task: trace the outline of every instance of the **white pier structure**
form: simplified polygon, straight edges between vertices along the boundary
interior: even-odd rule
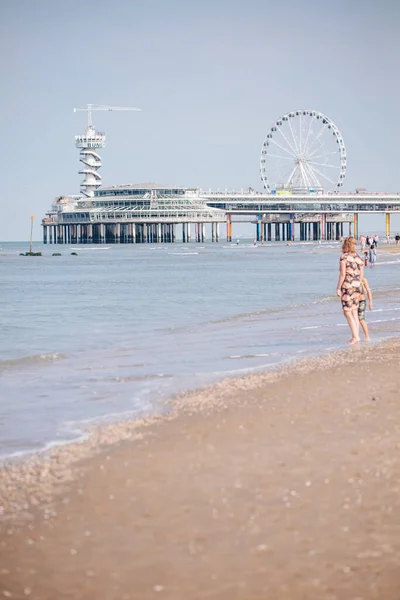
[[[94,130],[91,111],[135,111],[140,109],[88,104],[85,108],[73,110],[88,112],[86,133],[75,138],[83,168],[78,172],[84,176],[80,196],[61,196],[55,199],[43,222],[43,243],[111,243],[174,242],[177,238],[176,225],[182,226],[182,242],[190,242],[194,226],[194,240],[204,243],[207,224],[211,225],[211,239],[218,242],[220,222],[226,223],[226,240],[232,241],[232,229],[235,219],[246,220],[256,223],[256,240],[293,240],[298,230],[300,240],[340,239],[344,234],[344,224],[348,224],[348,233],[358,236],[358,214],[385,214],[386,235],[390,235],[390,216],[394,213],[400,214],[400,194],[368,193],[364,189],[349,194],[342,191],[346,173],[347,157],[343,137],[339,129],[328,116],[314,110],[297,110],[285,114],[274,123],[264,138],[260,159],[260,169],[264,192],[256,192],[251,188],[239,191],[205,191],[195,188],[161,185],[151,183],[101,187],[101,177],[98,172],[102,162],[97,150],[105,146],[105,134]]]
[[[208,205],[225,211],[227,223],[227,240],[232,241],[232,225],[235,217],[252,216],[257,225],[256,240],[271,240],[271,224],[275,224],[275,240],[294,240],[295,224],[300,223],[300,239],[338,239],[344,235],[343,224],[349,223],[348,233],[358,236],[359,214],[377,214],[385,215],[386,235],[390,235],[390,214],[400,214],[400,194],[358,192],[348,193],[342,192],[326,193],[302,192],[294,193],[287,190],[277,190],[273,193],[258,193],[250,188],[246,191],[199,191],[200,195]]]
[[[177,238],[177,226],[181,226],[182,242],[190,242],[194,233],[194,239],[199,242],[205,241],[205,226],[210,223],[212,241],[219,242],[220,224],[226,221],[225,210],[210,207],[195,189],[148,183],[99,188],[95,190],[92,198],[71,196],[56,198],[42,223],[44,243],[112,243],[175,242]]]
[[[319,193],[276,195],[251,191],[217,192],[145,183],[95,189],[93,197],[69,196],[56,198],[42,223],[44,243],[105,243],[172,242],[177,240],[177,225],[182,226],[182,242],[194,240],[201,242],[205,241],[205,224],[211,224],[211,241],[218,241],[220,236],[219,224],[226,223],[226,240],[232,241],[234,220],[246,220],[256,223],[255,237],[258,241],[269,240],[293,240],[297,229],[301,240],[338,239],[347,233],[358,236],[359,214],[385,214],[386,224],[386,234],[390,236],[390,214],[400,214],[400,194],[342,193],[327,194]],[[348,224],[348,231],[344,232],[344,224]]]

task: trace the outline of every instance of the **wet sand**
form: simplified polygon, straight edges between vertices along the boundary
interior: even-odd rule
[[[227,381],[174,402],[170,416],[145,422],[114,425],[91,433],[89,440],[54,450],[39,461],[10,465],[1,471],[0,492],[2,511],[0,558],[0,595],[11,598],[120,600],[164,598],[171,599],[366,600],[397,600],[400,596],[400,339],[377,346],[364,346],[300,363],[289,369]]]

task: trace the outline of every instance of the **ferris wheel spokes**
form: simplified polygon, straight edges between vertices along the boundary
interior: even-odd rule
[[[318,169],[314,168],[313,170],[319,175],[324,178],[331,183],[334,184],[334,181],[331,179],[326,175],[320,172]]]
[[[325,163],[320,163],[313,161],[309,161],[308,160],[309,164],[314,164],[318,166],[334,169],[338,170],[340,167],[334,165],[330,165]]]
[[[292,150],[294,156],[296,156],[297,152],[297,148],[292,145],[286,137],[282,130],[281,130],[278,125],[277,129],[281,134],[285,140]]]
[[[307,144],[311,129],[313,122],[311,118],[310,120],[308,130],[304,146],[304,150],[305,149],[307,148]]]
[[[289,118],[288,124],[289,122],[289,126],[292,136],[293,139],[296,147],[297,152],[299,155],[299,149],[297,148],[297,144],[296,139],[294,135],[294,134],[290,119]]]
[[[312,185],[318,188],[321,187],[322,187],[320,182],[316,176],[314,172],[309,166],[310,165],[306,164],[306,169],[307,167],[310,177],[311,177]]]
[[[296,158],[296,154],[291,152],[276,142],[275,140],[271,139],[268,141],[271,142],[278,146],[279,147],[284,151],[292,155],[293,158]]]

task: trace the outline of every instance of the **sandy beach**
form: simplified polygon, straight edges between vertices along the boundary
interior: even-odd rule
[[[380,345],[362,346],[296,364],[276,372],[230,380],[174,401],[168,416],[106,427],[92,432],[87,440],[56,449],[41,458],[22,464],[10,464],[1,471],[1,523],[0,594],[7,598],[62,599],[217,599],[398,600],[400,592],[400,443],[399,386],[400,340],[393,340]]]

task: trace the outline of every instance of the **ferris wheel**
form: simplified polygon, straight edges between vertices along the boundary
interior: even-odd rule
[[[287,189],[293,192],[308,191],[338,190],[342,186],[346,171],[346,151],[342,135],[332,120],[320,112],[302,109],[285,114],[274,123],[265,137],[261,151],[260,162],[261,179],[267,192],[276,189]]]

